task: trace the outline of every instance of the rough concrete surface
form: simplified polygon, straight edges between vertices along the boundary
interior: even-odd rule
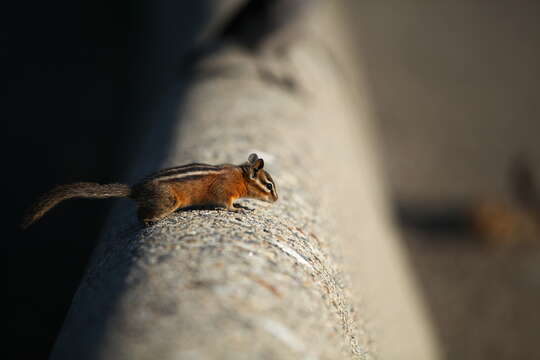
[[[276,182],[280,199],[274,204],[245,200],[240,203],[250,209],[231,213],[223,210],[183,210],[144,230],[135,221],[134,207],[122,206],[116,211],[79,289],[51,358],[56,359],[348,359],[436,359],[436,347],[399,247],[386,219],[386,208],[372,153],[368,121],[369,111],[352,103],[350,69],[339,13],[332,7],[314,15],[304,35],[283,58],[272,58],[256,63],[251,56],[230,45],[200,61],[179,110],[179,120],[170,134],[173,142],[157,165],[151,148],[160,144],[160,137],[150,137],[137,171],[195,161],[212,163],[243,162],[251,152],[259,153]],[[275,76],[261,76],[261,66],[270,69]],[[284,85],[283,78],[292,77],[294,86]]]

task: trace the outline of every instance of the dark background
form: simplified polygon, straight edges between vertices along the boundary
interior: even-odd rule
[[[69,1],[47,2],[32,1],[28,2],[11,2],[8,8],[2,10],[2,82],[3,88],[2,115],[4,126],[4,168],[2,177],[5,207],[3,213],[5,228],[1,243],[3,296],[3,327],[7,332],[2,350],[8,352],[1,358],[46,358],[58,332],[96,240],[110,202],[68,202],[54,211],[35,226],[24,232],[17,228],[26,207],[39,195],[57,184],[82,180],[112,182],[127,165],[119,161],[119,147],[126,144],[137,119],[133,117],[137,71],[136,57],[141,54],[142,31],[136,27],[143,20],[137,3],[126,1]]]
[[[2,9],[1,30],[3,149],[2,175],[4,232],[1,240],[2,290],[2,328],[6,330],[0,356],[33,359],[46,358],[61,326],[112,201],[68,201],[52,211],[41,221],[23,233],[17,226],[25,210],[37,196],[58,184],[80,181],[113,182],[124,181],[132,158],[137,157],[137,142],[153,120],[149,113],[159,99],[178,79],[180,56],[188,50],[207,15],[204,1],[188,5],[173,1],[109,1],[82,0],[47,2],[11,2]]]

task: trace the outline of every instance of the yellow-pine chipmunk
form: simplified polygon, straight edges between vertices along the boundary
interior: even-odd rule
[[[138,208],[138,218],[143,224],[148,225],[166,217],[178,209],[193,206],[222,206],[232,211],[236,210],[232,203],[239,198],[251,198],[274,203],[278,198],[277,191],[273,180],[269,173],[263,170],[264,161],[255,154],[250,154],[247,162],[240,165],[225,164],[219,165],[211,165],[195,163],[165,169],[150,175],[132,187],[122,184],[77,183],[58,186],[42,196],[28,212],[21,226],[26,228],[39,219],[48,211],[62,201],[73,198],[100,198],[126,197],[136,201]]]

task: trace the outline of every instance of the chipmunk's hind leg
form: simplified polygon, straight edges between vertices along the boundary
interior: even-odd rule
[[[138,217],[141,223],[145,225],[150,225],[166,217],[176,210],[179,206],[177,197],[173,193],[168,185],[152,183],[146,183],[135,188],[132,197],[138,202]]]

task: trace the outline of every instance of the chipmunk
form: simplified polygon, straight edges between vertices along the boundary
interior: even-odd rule
[[[21,226],[23,230],[39,219],[48,211],[62,201],[73,198],[100,198],[124,197],[136,200],[138,207],[138,219],[145,225],[149,225],[162,219],[179,209],[192,206],[222,206],[231,211],[237,211],[232,202],[239,198],[251,198],[274,203],[278,198],[275,184],[269,173],[263,170],[264,161],[255,154],[250,154],[247,162],[240,165],[225,164],[219,165],[213,165],[194,163],[162,170],[148,176],[132,187],[124,184],[102,184],[85,182],[61,185],[44,194],[27,213]]]

